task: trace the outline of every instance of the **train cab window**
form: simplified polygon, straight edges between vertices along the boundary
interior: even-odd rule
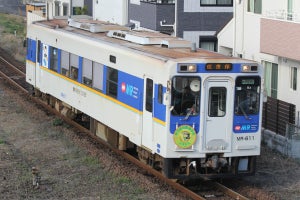
[[[93,88],[94,88],[98,90],[103,91],[103,71],[104,67],[103,64],[97,63],[98,62],[93,62],[93,77],[92,79],[93,83],[92,84]]]
[[[225,87],[211,87],[209,91],[209,100],[208,113],[209,117],[222,117],[226,115],[226,94],[227,92]]]
[[[50,69],[56,72],[58,71],[58,52],[57,48],[51,47],[50,48]]]
[[[174,115],[180,115],[186,116],[188,113],[189,117],[191,115],[198,115],[199,113],[200,99],[200,88],[201,86],[199,77],[195,77],[177,76],[172,79],[172,91],[171,104],[172,102],[171,113]]]
[[[69,77],[70,73],[69,75],[70,58],[70,53],[62,50],[61,53],[61,74],[65,76]]]
[[[78,56],[74,54],[70,54],[70,78],[74,80],[78,80],[78,76],[79,62],[79,56]]]
[[[83,67],[82,72],[82,74],[83,78],[82,76],[83,84],[84,84],[90,87],[92,86],[92,74],[93,68],[92,64],[93,64],[91,60],[84,58],[83,57],[82,69]]]
[[[236,81],[235,92],[235,114],[238,115],[244,115],[247,119],[249,115],[259,114],[260,96],[260,78],[255,76],[249,76],[251,77],[246,76],[248,77],[237,77]]]
[[[114,69],[110,67],[107,67],[106,87],[106,91],[108,95],[112,97],[117,98],[118,86],[118,70]]]

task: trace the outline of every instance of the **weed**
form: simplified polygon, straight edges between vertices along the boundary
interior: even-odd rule
[[[90,166],[100,165],[99,164],[99,160],[98,159],[91,156],[86,156],[83,161],[84,163]]]
[[[4,144],[6,142],[4,140],[0,138],[0,144]]]
[[[63,120],[59,118],[55,118],[52,123],[54,126],[59,126],[63,125]]]

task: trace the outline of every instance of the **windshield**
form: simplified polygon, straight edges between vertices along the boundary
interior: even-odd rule
[[[255,76],[256,77],[251,76],[253,77],[239,77],[236,79],[235,98],[235,114],[238,115],[244,115],[247,119],[249,115],[258,114],[259,110],[260,90],[260,78]]]
[[[171,113],[174,115],[186,116],[189,115],[197,115],[199,112],[200,90],[200,78],[198,77],[177,76],[172,79],[172,102]]]

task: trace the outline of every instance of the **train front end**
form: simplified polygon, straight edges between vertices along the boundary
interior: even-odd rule
[[[256,157],[260,154],[261,132],[262,100],[262,71],[260,67],[257,63],[227,62],[219,62],[215,63],[200,63],[194,64],[188,63],[181,63],[177,65],[176,74],[172,77],[169,85],[170,97],[168,113],[169,117],[169,131],[167,153],[164,160],[164,174],[170,178],[181,179],[188,179],[200,177],[215,178],[220,178],[254,174]]]

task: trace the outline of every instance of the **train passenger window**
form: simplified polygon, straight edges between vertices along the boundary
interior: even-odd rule
[[[146,80],[146,94],[145,107],[147,111],[152,112],[153,108],[153,80],[152,80],[148,78]]]
[[[226,92],[227,92],[225,87],[211,87],[209,91],[209,100],[208,113],[209,117],[221,117],[225,116],[226,112]]]
[[[58,68],[58,52],[57,48],[53,47],[50,47],[50,69],[56,72],[57,72]]]
[[[237,77],[236,81],[235,94],[235,114],[238,115],[244,115],[247,119],[249,115],[258,114],[259,112],[260,98],[260,78],[256,76],[250,76],[248,77]]]
[[[159,84],[158,87],[158,103],[162,104],[163,102],[163,88],[162,84]]]
[[[63,51],[62,49],[61,54],[61,74],[65,76],[69,77],[70,74],[69,73],[70,60],[70,56],[69,52]]]
[[[171,102],[172,106],[171,109],[171,113],[174,115],[186,116],[188,113],[189,117],[191,115],[198,115],[199,113],[200,101],[200,78],[198,77],[190,76],[192,77],[182,76],[177,76],[172,79],[172,93]]]
[[[107,78],[106,85],[106,91],[108,95],[112,97],[117,98],[118,86],[118,70],[114,69],[110,67],[107,67],[107,75],[106,80]]]
[[[97,89],[98,90],[103,91],[103,71],[104,67],[103,64],[97,63],[98,62],[93,62],[93,79],[92,77],[93,85],[92,83],[93,88]]]
[[[70,54],[70,67],[71,65],[70,73],[70,77],[71,79],[76,80],[78,79],[78,75],[79,61],[79,56],[78,56],[74,54]]]
[[[82,68],[83,84],[84,84],[91,87],[92,85],[92,68],[93,70],[92,62],[91,60],[84,58],[83,59]]]

